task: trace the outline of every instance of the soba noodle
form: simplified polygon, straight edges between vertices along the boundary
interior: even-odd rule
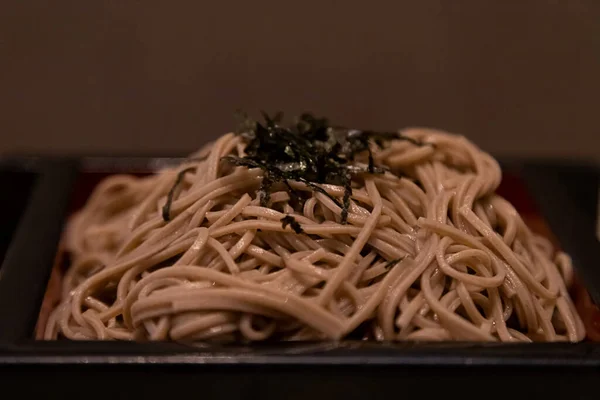
[[[492,157],[461,136],[429,129],[411,128],[401,134],[432,146],[418,146],[410,141],[396,140],[373,152],[375,164],[389,168],[384,174],[358,174],[352,178],[352,189],[347,224],[341,222],[342,209],[332,200],[344,196],[343,186],[320,185],[329,196],[300,182],[288,182],[294,190],[303,192],[308,198],[301,207],[292,205],[289,188],[282,184],[273,185],[269,207],[261,206],[258,195],[264,171],[223,162],[222,157],[229,155],[244,156],[244,138],[230,133],[194,154],[187,162],[146,177],[112,175],[97,186],[84,208],[71,218],[65,233],[65,244],[72,261],[62,284],[62,301],[49,316],[44,339],[227,341],[362,339],[369,340],[580,341],[586,333],[567,291],[573,275],[570,257],[554,250],[549,240],[533,234],[510,203],[494,193],[502,179],[499,165]],[[293,216],[304,232],[298,233],[280,221],[286,215]],[[172,197],[169,222],[161,216],[168,196]],[[355,162],[364,166],[366,155]],[[182,182],[173,187],[178,175]]]

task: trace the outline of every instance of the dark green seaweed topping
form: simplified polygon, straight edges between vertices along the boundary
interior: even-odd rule
[[[291,227],[295,232],[295,233],[299,234],[303,233],[303,229],[302,229],[300,224],[297,222],[293,216],[287,215],[280,220],[281,223],[282,221],[282,228],[286,229],[286,226],[290,225]]]
[[[174,183],[169,192],[167,196],[167,200],[165,204],[162,209],[162,214],[163,220],[167,222],[170,221],[170,211],[173,200],[174,194],[177,188],[183,180],[185,174],[189,172],[194,172],[196,169],[196,167],[190,167],[179,172]]]
[[[297,118],[295,122],[287,126],[282,125],[283,115],[279,113],[272,117],[263,112],[264,123],[262,124],[243,115],[237,132],[246,140],[245,157],[228,156],[223,158],[236,165],[251,168],[261,168],[264,172],[263,182],[259,190],[261,205],[268,206],[270,198],[270,189],[274,183],[281,182],[288,186],[292,202],[299,201],[302,197],[290,187],[288,180],[303,182],[313,190],[327,196],[342,210],[341,215],[342,224],[346,223],[352,192],[351,183],[352,176],[363,173],[379,174],[386,169],[375,166],[370,146],[371,141],[381,148],[385,142],[393,140],[406,140],[419,146],[424,144],[397,133],[369,131],[345,128],[331,125],[326,118],[318,118],[306,113]],[[336,185],[345,187],[342,203],[325,191],[320,184]],[[366,152],[368,156],[368,165],[365,169],[352,164],[355,157]]]

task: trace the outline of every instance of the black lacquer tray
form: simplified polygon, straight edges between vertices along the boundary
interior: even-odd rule
[[[47,342],[35,341],[35,329],[51,272],[56,259],[61,230],[68,213],[82,205],[94,184],[106,174],[121,172],[144,174],[179,160],[175,158],[89,157],[67,159],[59,158],[14,157],[0,159],[0,209],[3,215],[0,232],[0,394],[12,387],[21,395],[34,394],[52,397],[131,397],[160,398],[179,396],[230,398],[363,398],[367,396],[449,396],[495,398],[542,396],[580,398],[595,398],[600,388],[600,311],[594,304],[600,304],[600,242],[596,235],[599,171],[598,166],[546,161],[503,160],[505,179],[500,192],[536,223],[548,227],[559,245],[572,256],[577,269],[578,288],[573,295],[592,334],[589,340],[575,344],[371,343],[361,342],[272,344],[247,346],[211,345],[192,347],[173,343]]]

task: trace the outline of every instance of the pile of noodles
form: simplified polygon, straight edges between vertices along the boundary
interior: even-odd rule
[[[269,207],[261,207],[258,193],[263,175],[262,169],[236,166],[221,160],[225,155],[244,156],[244,138],[229,133],[194,154],[190,161],[147,177],[113,175],[98,185],[84,208],[70,220],[64,240],[72,261],[62,284],[62,300],[49,317],[44,338],[201,341],[324,340],[348,338],[374,340],[556,341],[579,341],[585,337],[584,327],[567,292],[573,275],[569,256],[555,251],[549,241],[531,232],[511,204],[494,193],[502,178],[498,162],[463,137],[439,131],[412,128],[401,134],[432,145],[420,146],[405,140],[390,141],[383,149],[374,149],[375,164],[389,168],[384,174],[356,174],[352,179],[352,195],[346,224],[341,223],[341,210],[332,198],[343,199],[344,187],[321,185],[330,197],[298,182],[289,182],[292,188],[306,194],[306,202],[293,208],[288,187],[278,183],[272,189]],[[290,214],[301,227],[301,234],[280,221]],[[173,197],[168,223],[162,213],[168,196]],[[365,166],[366,156],[356,158],[356,164]],[[181,183],[172,190],[179,174]]]

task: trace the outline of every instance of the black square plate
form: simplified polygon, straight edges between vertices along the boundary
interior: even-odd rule
[[[75,395],[79,398],[137,396],[162,398],[183,393],[200,397],[237,398],[256,397],[265,398],[347,397],[457,394],[461,397],[513,397],[549,394],[577,398],[600,388],[594,378],[600,377],[600,343],[590,340],[582,343],[488,344],[458,343],[385,343],[349,342],[305,343],[240,346],[211,345],[192,347],[172,343],[52,342],[34,341],[34,331],[54,261],[64,220],[71,208],[80,206],[96,181],[105,174],[114,172],[147,173],[166,164],[179,162],[176,158],[96,158],[73,159],[16,158],[0,160],[0,183],[4,193],[0,197],[0,208],[4,213],[0,234],[0,255],[3,259],[0,271],[0,382],[0,392],[12,385],[23,393]],[[597,166],[511,160],[503,163],[506,178],[500,190],[521,212],[542,216],[564,250],[571,254],[584,287],[576,296],[576,302],[589,306],[590,313],[582,316],[589,326],[600,323],[598,310],[592,303],[600,304],[600,244],[596,236],[599,172]]]

